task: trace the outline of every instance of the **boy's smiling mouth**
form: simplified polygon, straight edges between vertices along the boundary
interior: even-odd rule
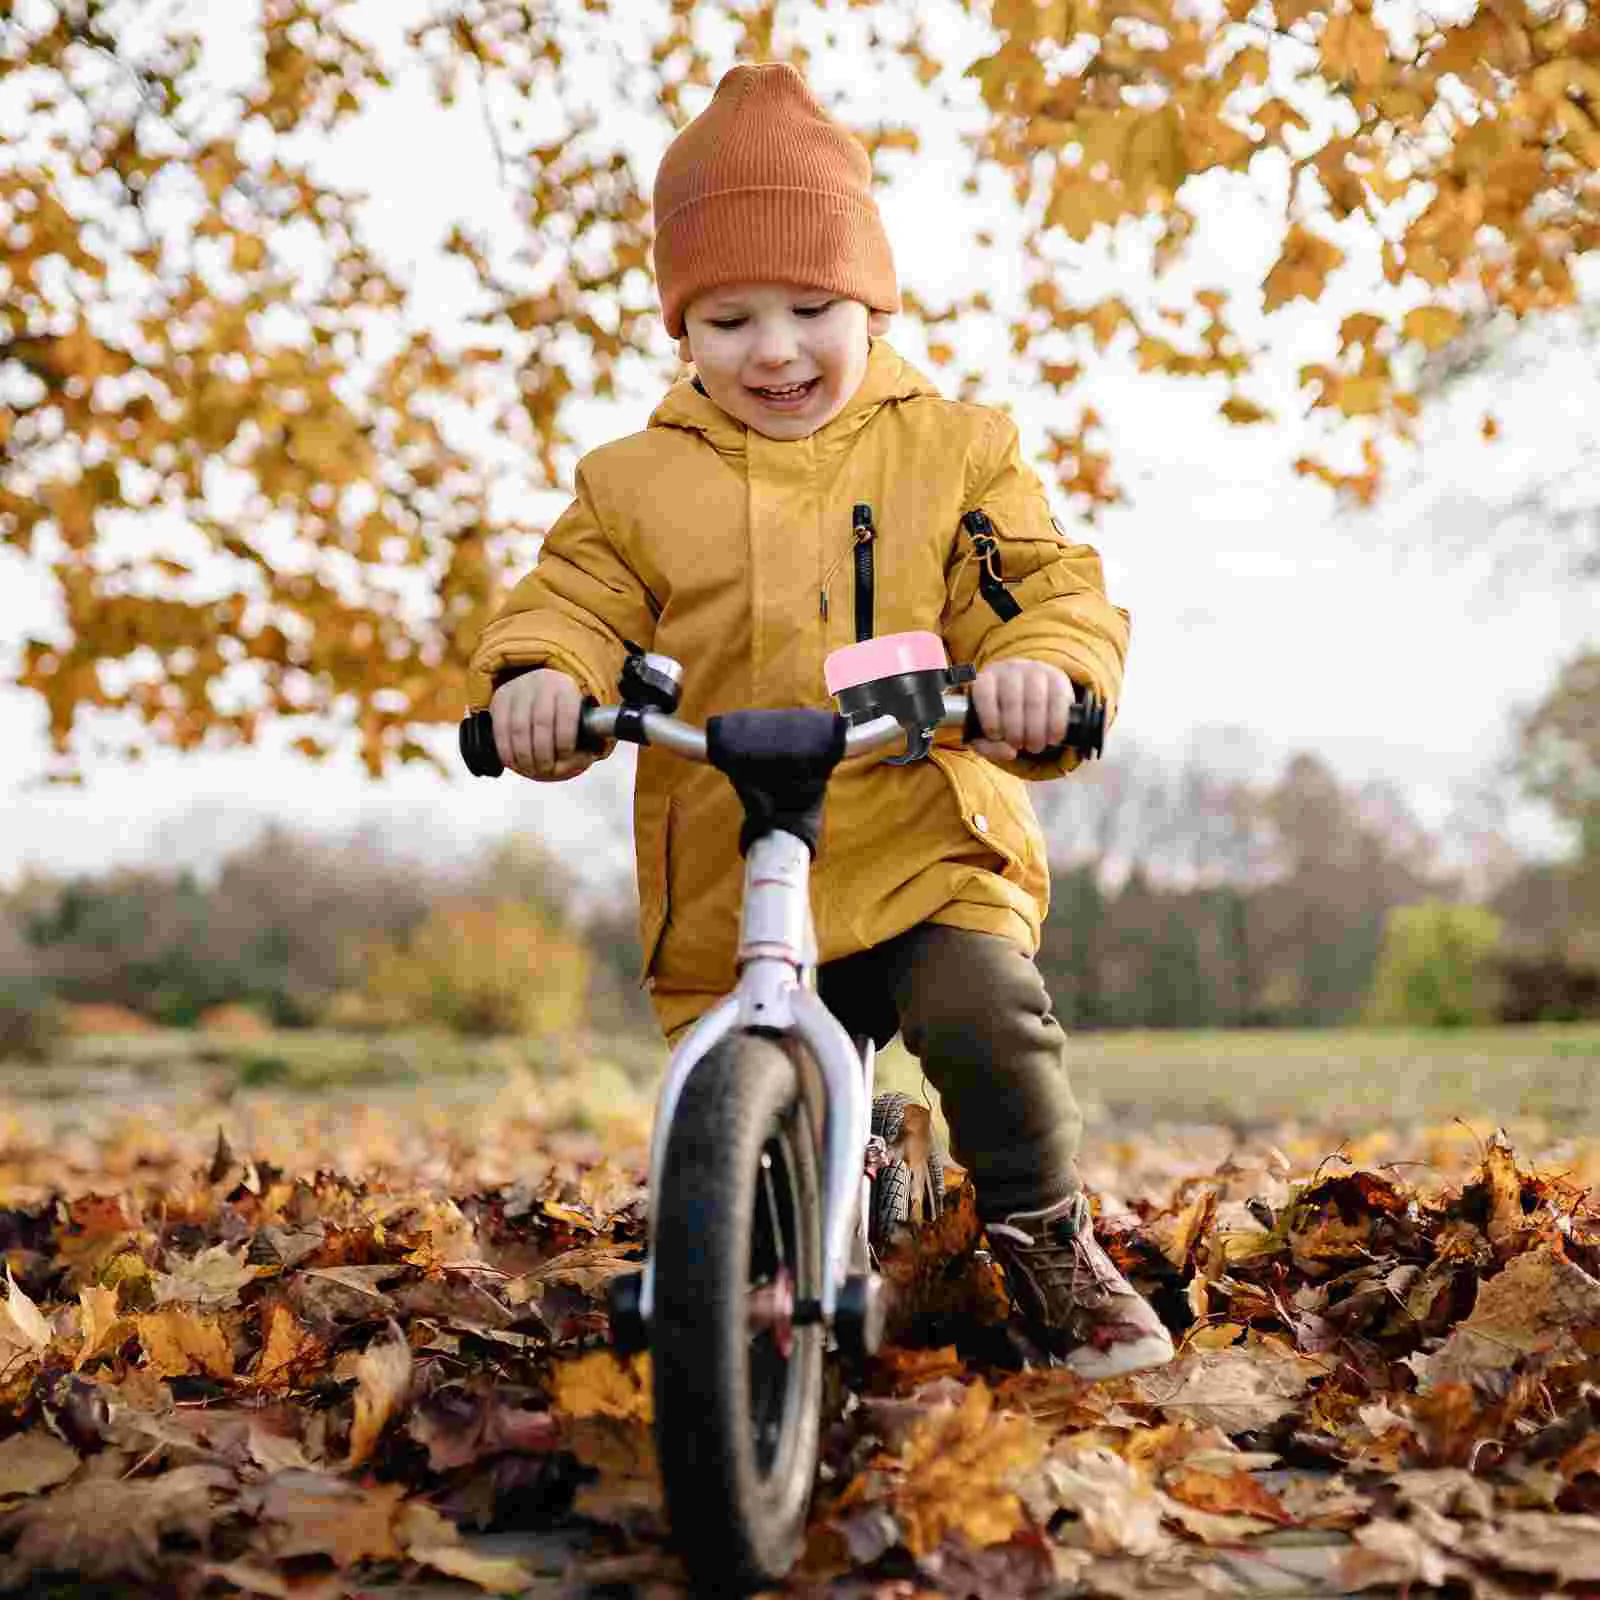
[[[746,386],[750,393],[766,405],[781,409],[799,408],[808,400],[820,382],[820,377],[814,377],[801,382],[768,386]]]

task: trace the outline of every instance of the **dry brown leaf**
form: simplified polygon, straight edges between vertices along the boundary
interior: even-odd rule
[[[89,1285],[79,1290],[81,1346],[74,1360],[74,1369],[81,1369],[87,1362],[105,1351],[112,1343],[133,1330],[133,1324],[118,1315],[119,1289]]]
[[[179,1304],[202,1310],[230,1309],[238,1304],[240,1290],[260,1276],[265,1269],[244,1262],[248,1247],[242,1245],[236,1252],[221,1244],[203,1250],[190,1258],[178,1260],[172,1273],[157,1272],[152,1275],[152,1289],[156,1305]]]
[[[1339,1567],[1339,1582],[1351,1589],[1397,1586],[1403,1589],[1418,1583],[1436,1587],[1444,1585],[1457,1568],[1449,1555],[1412,1526],[1393,1519],[1378,1518],[1353,1529],[1354,1547],[1346,1551]]]
[[[1462,1548],[1476,1558],[1511,1572],[1550,1574],[1562,1585],[1600,1583],[1600,1517],[1513,1510],[1468,1532]]]
[[[293,1469],[274,1474],[252,1494],[252,1507],[264,1522],[266,1548],[281,1561],[307,1555],[326,1555],[342,1568],[364,1560],[393,1560],[404,1554],[395,1531],[397,1510],[404,1498],[403,1486],[392,1484],[363,1486],[325,1474]]]
[[[632,1525],[639,1520],[660,1522],[661,1488],[652,1429],[640,1420],[601,1415],[562,1419],[560,1444],[597,1475],[594,1481],[581,1484],[573,1503],[573,1513],[599,1521]]]
[[[1182,1271],[1188,1265],[1191,1255],[1215,1221],[1218,1201],[1216,1190],[1207,1188],[1188,1203],[1171,1211],[1162,1213],[1146,1222],[1143,1230],[1157,1245],[1163,1256],[1173,1268]]]
[[[1293,1409],[1313,1378],[1323,1375],[1328,1367],[1278,1344],[1264,1342],[1215,1350],[1191,1350],[1166,1367],[1136,1376],[1132,1384],[1142,1400],[1178,1417],[1218,1427],[1230,1435],[1263,1429]]]
[[[80,1579],[128,1577],[148,1579],[155,1576],[163,1535],[181,1536],[203,1550],[213,1524],[235,1487],[232,1472],[211,1464],[194,1464],[166,1471],[147,1479],[86,1478],[58,1489],[46,1497],[27,1501],[8,1515],[8,1526],[17,1539],[0,1572],[12,1578],[56,1570],[70,1572]]]
[[[41,1490],[63,1482],[77,1469],[80,1459],[76,1451],[50,1433],[35,1428],[0,1441],[0,1499],[37,1494]]]
[[[54,1334],[35,1304],[16,1283],[8,1262],[6,1272],[7,1299],[0,1307],[0,1371],[11,1377],[35,1363],[50,1346]]]
[[[204,1575],[227,1583],[246,1594],[267,1597],[272,1600],[301,1600],[302,1592],[298,1584],[294,1590],[278,1572],[246,1560],[207,1564],[201,1569]]]
[[[1173,1504],[1135,1466],[1101,1445],[1074,1446],[1045,1459],[1022,1483],[1022,1499],[1035,1521],[1043,1525],[1061,1508],[1076,1514],[1078,1520],[1059,1535],[1064,1541],[1101,1555],[1153,1556],[1174,1544],[1162,1524]]]
[[[370,1345],[359,1357],[355,1371],[357,1386],[346,1469],[359,1466],[369,1458],[384,1428],[404,1401],[410,1385],[412,1366],[412,1353],[399,1329],[392,1326],[390,1337]]]
[[[461,1545],[426,1546],[412,1545],[406,1549],[411,1559],[446,1575],[473,1583],[487,1592],[504,1594],[531,1588],[535,1576],[525,1563],[509,1557],[493,1557],[476,1553]]]
[[[1165,1476],[1163,1487],[1170,1496],[1188,1505],[1207,1512],[1243,1515],[1285,1525],[1293,1524],[1294,1519],[1279,1500],[1246,1470],[1212,1471],[1187,1462]]]
[[[279,1299],[263,1303],[261,1314],[265,1330],[261,1352],[252,1375],[255,1384],[264,1390],[283,1391],[288,1389],[298,1375],[296,1368],[320,1358],[324,1347],[300,1322],[289,1304]]]
[[[1439,1386],[1489,1380],[1527,1357],[1538,1357],[1542,1365],[1581,1360],[1584,1354],[1574,1335],[1600,1325],[1600,1282],[1545,1244],[1515,1257],[1496,1275],[1480,1283],[1471,1314],[1457,1326],[1439,1352],[1408,1357],[1424,1393]]]
[[[636,1247],[606,1244],[562,1252],[506,1285],[504,1291],[506,1299],[513,1305],[524,1305],[544,1284],[564,1284],[591,1295],[599,1295],[610,1279],[620,1273],[637,1270],[640,1264]]]
[[[186,1376],[197,1373],[225,1379],[234,1375],[234,1361],[229,1339],[217,1319],[192,1313],[177,1307],[169,1307],[154,1313],[136,1315],[133,1320],[140,1342],[146,1353],[146,1365],[153,1374],[162,1378]]]

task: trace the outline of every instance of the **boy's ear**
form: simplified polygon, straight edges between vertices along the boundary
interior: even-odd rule
[[[685,364],[692,364],[693,358],[689,339],[686,333],[677,341],[677,350],[681,361]]]
[[[891,314],[880,310],[869,310],[867,329],[870,337],[882,337],[887,333],[891,319]]]

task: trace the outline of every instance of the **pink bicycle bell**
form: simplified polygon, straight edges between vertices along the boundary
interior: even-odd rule
[[[942,639],[928,631],[910,631],[874,638],[832,651],[824,661],[825,682],[842,715],[855,726],[883,715],[893,715],[907,731],[907,750],[903,756],[891,758],[887,764],[900,765],[925,757],[944,712],[944,695],[949,689],[972,681],[976,671],[971,665],[949,666]]]

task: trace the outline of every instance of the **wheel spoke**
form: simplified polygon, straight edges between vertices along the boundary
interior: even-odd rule
[[[781,1274],[788,1265],[785,1247],[784,1230],[773,1183],[770,1151],[764,1149],[761,1162],[763,1189],[771,1231],[771,1236],[777,1269]]]

